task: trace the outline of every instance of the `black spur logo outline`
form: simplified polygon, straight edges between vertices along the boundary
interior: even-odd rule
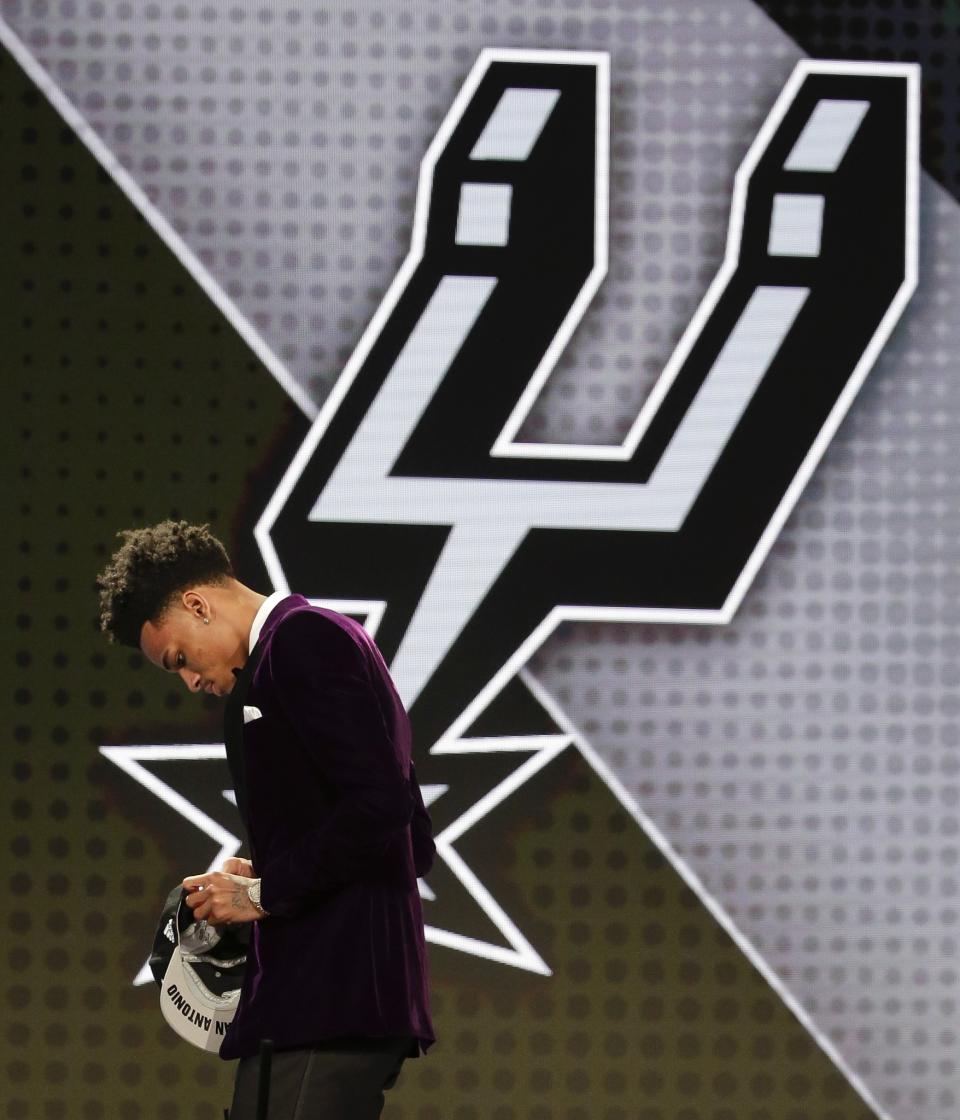
[[[470,735],[470,728],[560,622],[569,619],[724,624],[733,614],[917,285],[918,71],[913,65],[806,61],[797,64],[736,174],[725,259],[624,442],[614,447],[522,444],[516,432],[606,274],[609,58],[599,53],[486,50],[473,68],[422,162],[411,250],[255,530],[272,582],[368,618],[410,710],[420,747],[431,746],[417,766],[435,799],[448,789],[438,756],[523,751],[532,756],[438,832],[441,855],[508,942],[509,949],[431,925],[431,941],[545,973],[548,966],[456,853],[455,839],[573,741],[573,730],[554,736]]]

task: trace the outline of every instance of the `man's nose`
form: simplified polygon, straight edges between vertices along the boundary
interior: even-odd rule
[[[195,692],[199,691],[201,680],[200,674],[185,668],[180,671],[181,677],[191,692]]]

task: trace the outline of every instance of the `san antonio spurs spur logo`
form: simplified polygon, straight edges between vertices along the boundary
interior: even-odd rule
[[[643,852],[636,876],[618,880],[619,910],[598,890],[580,924],[598,945],[611,927],[643,930],[650,876],[661,876],[764,989],[846,1079],[855,1101],[883,1114],[830,1042],[524,665],[560,622],[569,619],[722,625],[733,618],[758,569],[900,316],[917,281],[918,75],[910,66],[801,62],[789,79],[736,174],[724,261],[620,446],[555,445],[523,443],[524,419],[604,280],[607,264],[609,73],[605,54],[490,50],[480,56],[423,159],[410,252],[254,530],[271,582],[364,618],[383,650],[413,719],[419,779],[435,822],[440,857],[422,889],[435,976],[457,991],[509,988],[529,1007],[568,984],[571,966],[560,945],[567,924],[536,897],[529,841],[532,818],[585,795],[596,818],[621,824],[620,855]],[[205,834],[204,858],[216,864],[239,849],[220,743],[103,747],[108,758]],[[569,845],[569,815],[537,833],[547,857]],[[600,877],[601,849],[582,842]],[[195,794],[200,771],[208,774],[206,801]]]
[[[562,619],[722,624],[732,619],[755,574],[908,301],[916,281],[918,161],[918,75],[911,66],[800,62],[737,172],[724,261],[623,442],[617,446],[529,444],[519,438],[525,416],[604,279],[607,263],[609,72],[605,54],[489,50],[480,56],[422,162],[411,251],[255,529],[272,583],[365,618],[385,654],[414,721],[418,774],[435,820],[440,859],[422,889],[431,943],[511,968],[511,984],[542,984],[561,965],[541,938],[519,882],[506,895],[496,830],[512,805],[515,819],[531,816],[553,770],[569,774],[573,755],[603,784],[612,807],[638,825],[634,840],[652,844],[803,1025],[815,1034],[803,1011],[524,666]],[[222,745],[104,747],[104,754],[216,843],[215,864],[239,848],[238,835],[159,776],[190,760],[195,770],[222,765]],[[854,1081],[827,1040],[817,1038],[835,1065]]]
[[[469,938],[443,917],[446,882],[430,882],[430,937],[436,942],[546,973],[550,966],[457,853],[456,841],[483,815],[574,741],[548,697],[537,697],[554,717],[535,729],[523,725],[517,678],[529,657],[561,620],[577,618],[717,624],[729,621],[915,287],[917,226],[917,75],[912,66],[803,62],[797,66],[737,173],[724,262],[623,443],[614,447],[522,443],[516,436],[543,383],[604,279],[607,238],[609,77],[607,55],[489,50],[480,57],[423,160],[411,251],[258,525],[256,535],[274,583],[367,617],[411,713],[422,756],[417,766],[432,798],[446,870],[472,893],[499,936]],[[470,755],[472,799],[454,796]],[[488,788],[477,799],[477,773]]]

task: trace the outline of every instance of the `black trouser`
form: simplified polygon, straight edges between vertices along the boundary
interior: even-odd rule
[[[395,1084],[405,1057],[417,1054],[416,1043],[409,1038],[339,1040],[311,1049],[275,1052],[272,1058],[268,1120],[379,1120],[384,1103],[384,1092]],[[254,1056],[239,1060],[229,1120],[256,1120],[259,1058]]]

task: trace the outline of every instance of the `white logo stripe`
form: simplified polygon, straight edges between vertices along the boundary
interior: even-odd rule
[[[524,161],[528,158],[560,95],[560,91],[552,89],[511,88],[505,90],[471,152],[471,159],[484,160]]]
[[[816,257],[820,254],[825,196],[817,194],[791,194],[779,193],[774,196],[767,252],[772,256]]]
[[[684,520],[809,293],[807,288],[760,287],[753,293],[648,484],[389,477],[390,469],[489,297],[496,281],[480,277],[444,277],[351,443],[312,510],[310,520],[451,525],[451,531],[390,668],[404,702],[410,706],[531,527],[676,531]]]
[[[819,101],[784,164],[784,170],[807,172],[835,172],[847,151],[869,107],[869,102],[861,100],[824,99]]]
[[[809,295],[808,288],[760,286],[754,291],[651,477],[649,488],[676,495],[677,505],[674,527],[679,528],[700,491]]]
[[[480,183],[464,183],[461,188],[455,239],[456,244],[502,247],[508,244],[512,194],[512,187],[508,184]]]

